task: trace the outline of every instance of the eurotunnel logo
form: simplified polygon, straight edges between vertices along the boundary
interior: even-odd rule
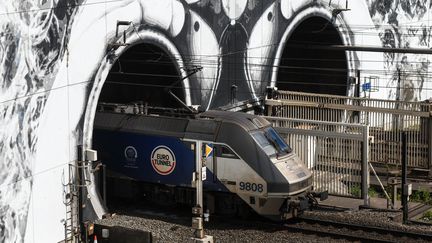
[[[127,146],[124,151],[124,155],[127,161],[131,162],[135,162],[138,156],[137,151],[133,146]]]
[[[168,147],[161,145],[162,146],[158,146],[152,151],[151,156],[151,163],[155,171],[159,174],[164,175],[168,175],[174,171],[176,164],[176,160],[173,152]]]

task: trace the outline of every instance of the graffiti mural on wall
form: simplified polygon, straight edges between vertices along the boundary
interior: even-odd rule
[[[38,126],[54,80],[60,61],[65,53],[65,44],[68,40],[67,33],[73,19],[75,8],[55,7],[70,4],[75,5],[79,1],[62,0],[57,2],[51,1],[6,1],[0,3],[0,129],[0,242],[23,242],[26,229],[29,202],[32,189],[32,170],[38,139]],[[35,11],[27,11],[31,8]]]
[[[432,1],[384,1],[374,0],[356,1],[349,13],[334,14],[334,9],[341,8],[337,1],[271,0],[267,1],[251,0],[130,0],[116,1],[76,0],[40,0],[36,1],[4,1],[0,3],[0,242],[19,242],[24,240],[29,222],[37,223],[37,219],[28,220],[30,199],[32,195],[34,162],[39,155],[37,150],[38,140],[51,134],[41,133],[39,127],[41,119],[55,119],[53,112],[45,110],[48,105],[58,102],[49,93],[54,86],[57,90],[67,87],[64,78],[74,82],[89,81],[84,93],[90,96],[76,98],[72,103],[82,106],[70,119],[74,122],[63,126],[74,136],[81,133],[87,101],[99,96],[103,80],[96,80],[109,70],[110,65],[106,58],[110,49],[108,45],[120,41],[121,37],[115,37],[116,20],[132,21],[133,28],[126,29],[127,39],[133,45],[147,42],[158,45],[174,57],[179,69],[201,66],[203,70],[185,80],[183,84],[187,94],[185,98],[188,105],[199,105],[205,109],[226,105],[236,101],[254,99],[263,94],[277,71],[278,49],[284,39],[289,37],[291,33],[286,31],[312,16],[324,17],[338,31],[343,44],[360,45],[358,35],[374,35],[383,47],[431,47],[431,26],[428,21],[432,5]],[[431,59],[424,55],[417,55],[385,53],[380,75],[384,77],[380,85],[387,87],[390,91],[384,95],[391,99],[422,100],[427,98],[427,86]],[[349,69],[366,67],[359,54],[346,54]],[[372,26],[352,26],[350,18],[368,15]],[[355,6],[364,6],[368,13],[356,13]],[[121,48],[115,50],[121,56]],[[187,74],[181,69],[182,77]],[[361,32],[355,32],[359,28],[363,28]],[[75,159],[71,157],[66,163]],[[400,80],[398,70],[402,76]]]
[[[430,12],[431,14],[432,1],[388,1],[368,0],[371,17],[375,25],[381,39],[384,47],[399,48],[430,48],[431,44],[432,27],[429,22]],[[419,101],[431,98],[424,94],[424,89],[430,75],[429,72],[431,58],[425,55],[400,54],[390,53],[385,53],[385,73],[391,77],[385,85],[392,87],[401,87],[399,92],[397,88],[390,92],[389,98],[399,98],[406,101]]]

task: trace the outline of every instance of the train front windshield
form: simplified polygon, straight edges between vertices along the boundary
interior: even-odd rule
[[[287,145],[283,139],[280,136],[272,127],[269,127],[262,130],[255,131],[251,133],[251,134],[255,140],[268,156],[276,155],[277,157],[282,156],[288,154],[292,152],[292,150],[289,145]]]

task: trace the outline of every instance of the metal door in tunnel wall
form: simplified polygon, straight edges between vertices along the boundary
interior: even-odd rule
[[[114,43],[122,43],[124,32],[129,45],[137,44],[149,39],[171,49],[179,77],[185,77],[190,69],[200,65],[203,69],[183,82],[185,102],[189,105],[199,105],[205,109],[212,108],[232,102],[232,95],[216,95],[220,88],[237,86],[236,100],[254,98],[263,93],[266,86],[277,84],[279,64],[286,42],[299,25],[311,16],[325,17],[338,32],[344,45],[370,45],[375,46],[427,48],[431,45],[429,16],[431,12],[430,1],[388,1],[370,0],[348,1],[350,10],[342,12],[332,19],[333,10],[345,8],[345,1],[259,0],[218,1],[206,0],[135,0],[113,1],[82,0],[72,1],[22,1],[0,1],[0,211],[0,230],[0,242],[57,242],[64,238],[64,227],[61,221],[65,216],[63,179],[68,177],[68,164],[77,160],[77,144],[90,149],[92,116],[111,65],[107,59],[110,53],[121,55],[125,47],[112,48]],[[430,62],[430,56],[403,54],[361,53],[346,53],[348,79],[356,69],[361,70],[364,77],[378,79],[378,91],[369,95],[388,99],[423,100],[430,97],[431,84],[427,81]],[[119,26],[116,38],[116,24],[118,20],[131,22],[129,26]],[[404,73],[397,93],[397,69]],[[241,29],[241,32],[224,31],[228,28]],[[229,69],[224,69],[228,62],[235,62]]]

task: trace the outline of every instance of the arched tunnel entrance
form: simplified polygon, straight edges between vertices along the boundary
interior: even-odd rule
[[[321,17],[311,17],[302,22],[294,31],[288,39],[284,50],[282,54],[278,71],[276,86],[281,90],[285,90],[305,92],[325,94],[347,95],[347,79],[348,75],[347,60],[346,54],[344,50],[329,50],[324,47],[334,45],[343,45],[342,39],[333,24]],[[319,45],[323,48],[307,48],[306,45]]]
[[[166,88],[171,87],[171,91],[179,98],[184,101],[185,99],[185,93],[181,82],[179,81],[181,77],[172,57],[166,53],[163,49],[155,45],[146,43],[136,45],[130,48],[118,58],[111,69],[101,92],[99,102],[128,103],[141,101],[151,106],[169,107],[174,108],[180,107],[182,105],[167,93]]]
[[[142,148],[137,144],[142,142],[138,139],[129,139],[127,143],[123,145],[119,145],[114,142],[117,138],[105,138],[106,134],[116,134],[120,140],[123,133],[118,133],[105,125],[111,122],[115,123],[115,119],[103,119],[101,113],[120,112],[113,107],[130,107],[136,104],[145,104],[146,109],[160,110],[169,112],[170,108],[185,108],[173,96],[168,93],[168,89],[183,102],[185,102],[186,94],[181,75],[177,58],[174,54],[170,53],[164,48],[154,44],[142,43],[131,47],[121,54],[112,66],[101,89],[93,125],[92,136],[92,148],[97,151],[100,162],[105,165],[105,178],[101,178],[103,173],[98,173],[98,189],[105,201],[105,207],[111,209],[125,205],[135,205],[144,195],[140,190],[137,182],[122,174],[121,168],[131,168],[137,170],[138,166],[144,159],[144,155],[136,153]],[[126,109],[120,113],[130,113]],[[108,166],[107,161],[113,162]],[[107,144],[102,141],[109,141]],[[120,154],[120,157],[115,157]]]

